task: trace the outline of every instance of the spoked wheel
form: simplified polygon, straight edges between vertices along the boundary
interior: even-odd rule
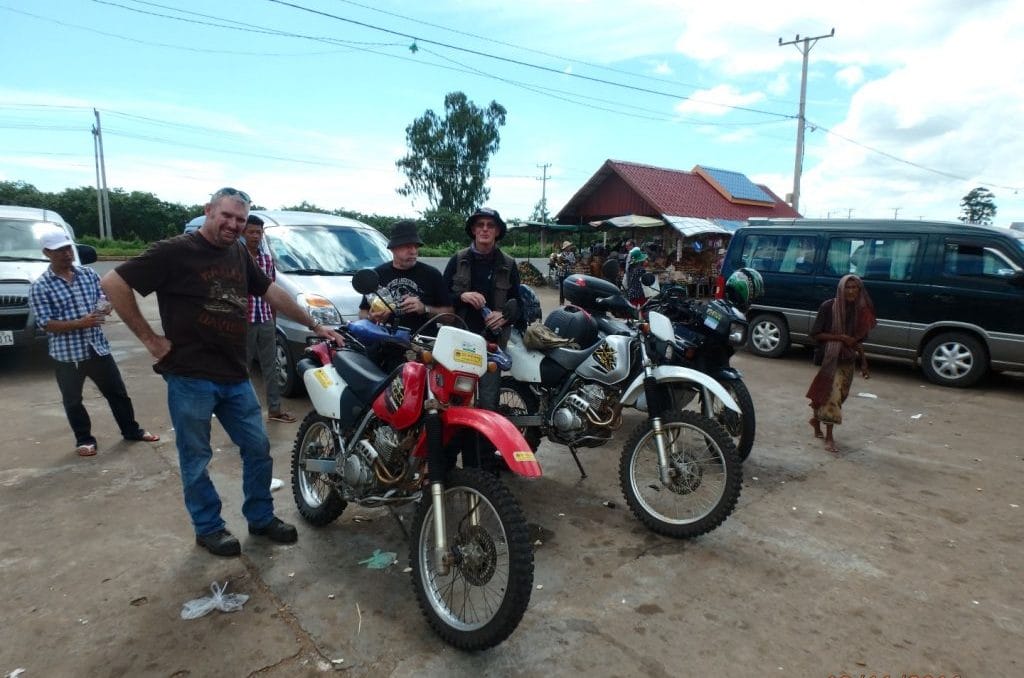
[[[414,587],[420,606],[432,627],[447,643],[464,650],[482,650],[500,643],[514,631],[528,606],[533,582],[534,557],[524,515],[510,491],[493,476],[474,468],[455,468],[447,475],[444,494],[445,523],[448,548],[442,563],[436,560],[435,519],[431,498],[426,491],[419,504],[413,526],[410,559]]]
[[[305,418],[299,428],[293,449],[291,466],[293,495],[299,512],[306,521],[316,526],[322,526],[331,522],[341,515],[346,505],[328,479],[325,473],[307,470],[307,461],[311,459],[334,459],[339,451],[336,438],[330,427],[330,420],[312,411]]]
[[[690,538],[709,532],[721,524],[735,508],[742,486],[742,469],[732,440],[719,424],[696,413],[687,411],[670,413],[661,420],[669,467],[667,483],[661,479],[657,444],[650,420],[639,424],[624,447],[620,464],[620,482],[627,503],[635,515],[652,531],[675,538]]]
[[[739,414],[728,408],[717,398],[712,398],[712,407],[714,419],[724,428],[735,444],[739,461],[744,462],[750,455],[755,436],[756,424],[753,400],[743,381],[733,380],[720,381],[722,386],[736,402],[740,409]]]
[[[528,386],[507,375],[501,379],[498,403],[498,413],[507,417],[533,415],[539,414],[539,406],[536,396],[530,391]],[[532,451],[536,452],[540,444],[542,435],[539,427],[530,426],[526,427],[517,427],[529,445]]]

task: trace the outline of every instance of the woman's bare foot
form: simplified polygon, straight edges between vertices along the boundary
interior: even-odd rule
[[[839,454],[839,450],[833,438],[827,438],[825,441],[825,450],[830,453],[835,454]]]
[[[820,423],[818,419],[812,417],[808,422],[812,427],[814,431],[814,436],[817,438],[824,438],[824,435],[820,427]]]

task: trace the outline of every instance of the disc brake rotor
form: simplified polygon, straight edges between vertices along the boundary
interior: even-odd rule
[[[474,586],[482,586],[488,583],[495,573],[497,560],[497,549],[489,532],[483,527],[477,525],[468,527],[461,531],[458,537],[458,543],[452,548],[456,555],[456,565],[467,581]]]

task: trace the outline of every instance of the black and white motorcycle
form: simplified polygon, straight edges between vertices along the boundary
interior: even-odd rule
[[[702,372],[678,365],[656,365],[651,356],[656,343],[674,339],[672,323],[666,316],[653,311],[645,324],[621,293],[604,294],[609,283],[590,276],[572,275],[563,284],[594,290],[593,305],[620,316],[628,316],[629,334],[599,337],[595,316],[577,307],[557,308],[552,314],[562,314],[556,325],[561,336],[573,338],[581,348],[530,349],[524,343],[524,333],[514,329],[507,350],[513,365],[502,381],[498,409],[518,427],[535,450],[543,436],[568,447],[583,477],[587,476],[576,452],[581,448],[598,447],[609,441],[622,422],[622,408],[636,408],[648,415],[629,435],[620,458],[620,482],[626,501],[637,518],[656,533],[679,538],[695,537],[718,527],[734,509],[742,486],[742,468],[732,439],[718,422],[698,412],[672,410],[671,386],[687,384],[711,392],[725,407],[740,413],[734,398],[715,380]]]

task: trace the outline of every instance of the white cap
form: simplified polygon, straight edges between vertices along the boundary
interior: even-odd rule
[[[41,235],[39,239],[43,249],[54,251],[74,244],[69,235],[62,229],[53,229],[47,231]]]

